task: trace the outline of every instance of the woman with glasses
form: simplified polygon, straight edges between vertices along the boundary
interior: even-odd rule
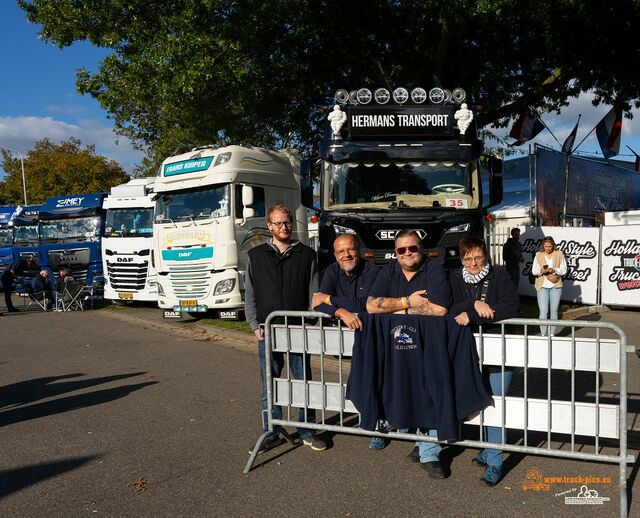
[[[537,292],[537,298],[539,309],[539,318],[543,320],[547,319],[558,320],[558,310],[560,302],[563,284],[561,279],[567,272],[567,265],[564,255],[561,251],[557,250],[553,237],[547,236],[542,241],[540,249],[536,254],[532,266],[532,274],[536,277],[535,282],[535,288]],[[556,326],[549,326],[549,332],[550,336],[554,336],[556,331]],[[542,336],[547,335],[547,326],[540,326]]]
[[[493,267],[487,260],[486,245],[480,237],[471,236],[462,239],[459,247],[462,267],[450,273],[450,280],[453,302],[450,313],[458,324],[464,326],[483,326],[505,319],[516,317],[519,311],[519,299],[516,288],[509,273],[501,267]],[[490,486],[495,486],[502,476],[503,455],[500,449],[484,449],[472,460],[476,464],[486,468],[480,480]],[[483,373],[485,381],[494,396],[506,395],[513,373],[509,370],[504,370],[504,392],[503,389],[503,377],[501,367],[487,367]],[[485,427],[485,434],[487,442],[502,443],[502,427]]]

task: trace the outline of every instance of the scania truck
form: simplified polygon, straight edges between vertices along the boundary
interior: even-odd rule
[[[442,262],[449,269],[460,265],[458,247],[461,239],[471,234],[482,236],[484,213],[480,167],[483,144],[477,137],[474,110],[464,102],[466,93],[460,88],[450,92],[436,87],[430,90],[397,88],[392,92],[380,87],[373,93],[367,87],[356,91],[339,90],[336,94],[337,103],[329,114],[329,122],[318,162],[321,189],[319,261],[323,267],[333,260],[332,243],[337,235],[345,233],[358,235],[363,256],[381,264],[394,258],[394,238],[401,229],[415,229],[421,236],[426,254]],[[501,160],[489,156],[487,162],[490,174],[490,202],[487,207],[500,202],[502,195]]]
[[[39,224],[40,242],[39,251],[41,268],[48,269],[53,284],[58,277],[61,269],[68,268],[76,281],[82,284],[94,288],[100,293],[104,285],[100,240],[104,230],[105,215],[102,208],[104,193],[93,193],[47,198],[39,215]]]
[[[246,270],[247,252],[271,237],[265,222],[266,209],[276,203],[284,203],[294,214],[293,236],[306,243],[308,239],[307,226],[307,211],[301,202],[300,179],[300,158],[297,153],[289,150],[274,151],[252,146],[230,145],[223,147],[209,146],[166,159],[160,167],[155,185],[156,201],[152,257],[158,276],[158,304],[165,310],[165,316],[179,316],[182,312],[195,313],[216,312],[220,318],[236,319],[243,305],[243,278]]]
[[[105,279],[104,298],[121,301],[157,301],[156,275],[150,263],[150,254],[152,245],[154,202],[153,197],[155,178],[139,178],[111,188],[110,192],[103,202],[103,207],[106,211],[105,231],[102,240],[102,257]]]

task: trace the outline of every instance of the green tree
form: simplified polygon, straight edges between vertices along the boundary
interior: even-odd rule
[[[34,148],[26,154],[24,162],[28,201],[31,204],[41,203],[48,197],[80,193],[105,192],[111,187],[127,181],[129,177],[117,162],[95,154],[95,146],[89,145],[83,146],[79,139],[71,138],[56,145],[46,138],[35,143]],[[20,160],[3,151],[3,168],[7,175],[0,184],[0,199],[4,199],[7,203],[18,204],[23,203],[22,175]]]
[[[276,146],[287,140],[302,148],[318,144],[325,115],[319,109],[329,107],[336,88],[419,86],[464,87],[473,103],[481,107],[478,124],[504,126],[519,113],[530,110],[549,111],[560,109],[572,95],[593,90],[596,104],[621,99],[626,107],[639,106],[640,86],[635,74],[640,67],[640,47],[632,45],[640,22],[640,4],[635,0],[595,3],[576,0],[489,0],[444,2],[433,0],[355,0],[347,3],[334,0],[153,0],[112,0],[108,2],[79,2],[75,0],[18,0],[31,22],[41,24],[41,37],[61,47],[83,40],[113,50],[95,73],[80,69],[77,79],[78,91],[94,96],[113,117],[118,131],[150,150],[144,167],[152,171],[161,159],[187,147],[222,140]]]

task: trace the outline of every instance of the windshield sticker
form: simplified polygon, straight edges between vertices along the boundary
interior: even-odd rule
[[[469,208],[468,207],[468,200],[463,198],[447,198],[446,202],[446,206],[450,208],[465,209]]]
[[[164,165],[163,172],[164,177],[202,171],[208,169],[214,157],[205,157],[203,158],[185,160]]]

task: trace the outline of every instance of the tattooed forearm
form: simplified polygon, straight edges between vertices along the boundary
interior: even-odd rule
[[[399,298],[377,297],[368,297],[367,302],[367,310],[371,313],[390,313],[402,308],[402,303]]]
[[[435,313],[434,309],[432,305],[428,303],[424,305],[410,308],[408,310],[408,314],[416,315],[420,315],[433,316]]]

